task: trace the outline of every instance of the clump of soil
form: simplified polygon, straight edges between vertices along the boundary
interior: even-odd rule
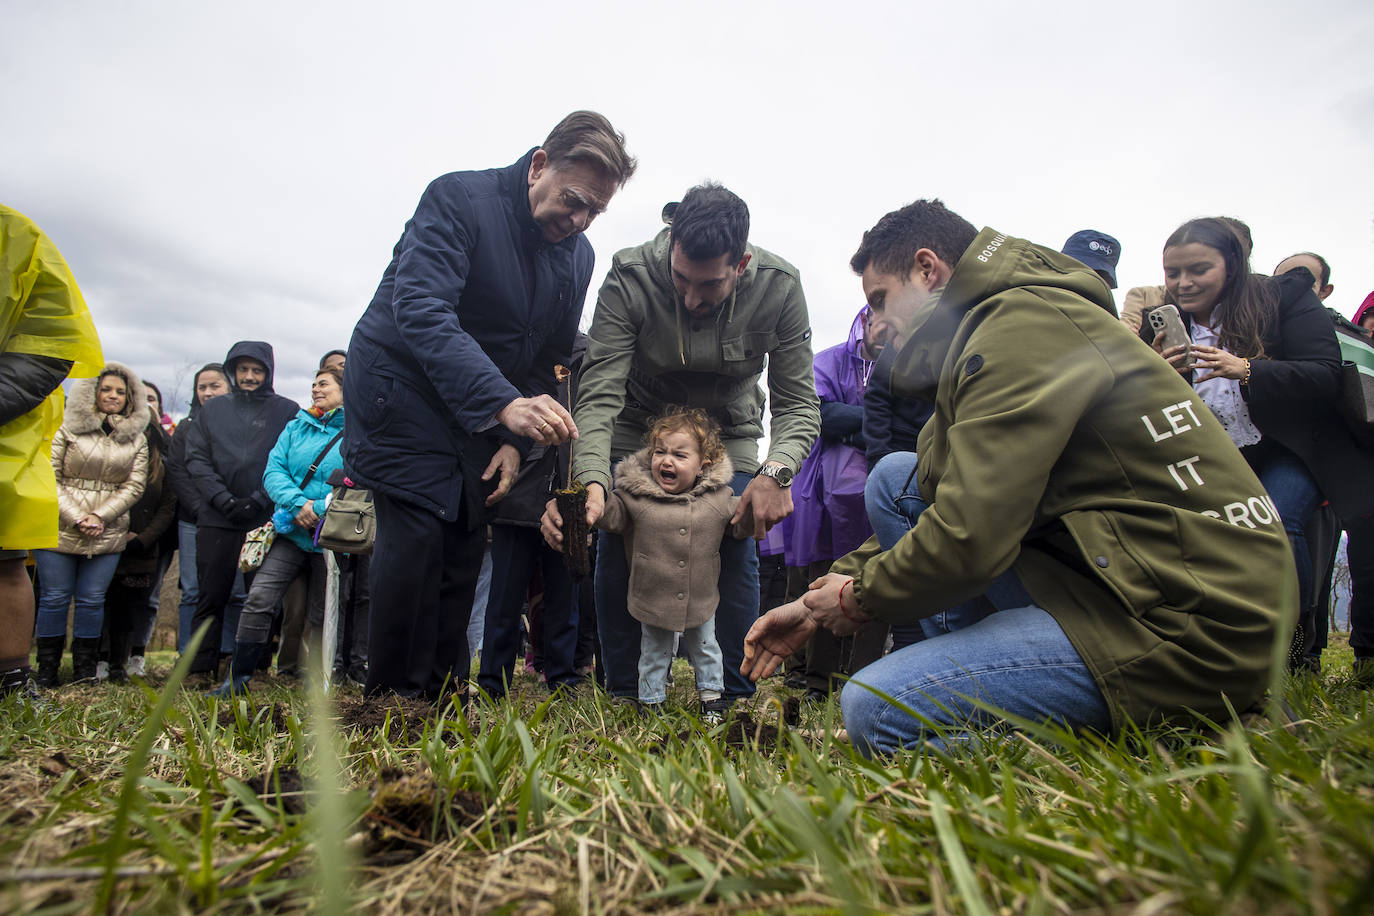
[[[727,747],[738,749],[756,749],[760,752],[767,753],[775,750],[782,733],[777,726],[763,722],[756,722],[749,713],[742,710],[729,718],[726,724],[724,742]]]
[[[288,732],[287,721],[291,710],[287,704],[275,701],[267,705],[270,709],[270,720],[274,731],[278,734]],[[234,710],[232,704],[222,704],[217,713],[216,719],[219,726],[225,729],[231,729],[236,725]],[[249,710],[249,721],[256,717],[256,712]]]
[[[299,772],[293,767],[282,767],[261,772],[258,776],[245,781],[245,785],[269,806],[279,806],[286,814],[297,815],[305,813],[304,784]]]
[[[363,817],[369,855],[373,861],[389,864],[405,861],[418,855],[433,842],[443,839],[450,823],[461,829],[482,819],[487,812],[487,804],[482,796],[461,789],[446,800],[430,772],[409,773],[389,768],[378,774],[371,791],[372,803]],[[449,817],[444,817],[443,806],[447,804]]]
[[[782,719],[784,724],[789,727],[794,728],[800,724],[801,712],[801,701],[799,697],[795,696],[790,696],[784,701],[783,706]]]
[[[575,481],[567,488],[554,491],[554,496],[559,513],[563,520],[563,548],[565,564],[574,582],[579,582],[590,573],[589,546],[590,532],[586,519],[587,488],[581,481]]]
[[[409,698],[393,695],[386,698],[365,699],[360,697],[338,696],[335,703],[342,728],[354,728],[380,732],[386,727],[386,737],[401,743],[414,743],[423,735],[425,724],[435,716],[435,709],[429,702],[418,698]]]
[[[726,721],[724,734],[721,739],[726,749],[731,751],[748,750],[767,754],[772,752],[776,747],[783,734],[783,730],[769,723],[757,721],[745,710],[737,709],[730,712]],[[689,728],[678,732],[676,736],[678,740],[685,743],[696,740],[694,729]],[[650,746],[650,753],[664,753],[664,745]]]

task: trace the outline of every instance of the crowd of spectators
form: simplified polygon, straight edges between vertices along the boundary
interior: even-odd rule
[[[69,645],[72,680],[122,682],[145,675],[164,577],[179,559],[176,640],[200,686],[221,697],[251,690],[259,672],[357,682],[365,696],[504,701],[521,666],[537,670],[550,692],[599,689],[646,712],[664,703],[674,652],[690,656],[704,715],[716,720],[780,668],[810,702],[840,697],[851,738],[866,752],[888,752],[976,725],[1006,724],[993,710],[1100,731],[1245,707],[1260,699],[1274,645],[1286,644],[1292,672],[1319,670],[1339,531],[1347,532],[1355,679],[1374,686],[1374,458],[1369,419],[1354,414],[1341,341],[1355,347],[1374,330],[1374,292],[1348,320],[1323,304],[1333,293],[1330,264],[1312,251],[1293,254],[1266,276],[1250,268],[1251,227],[1231,217],[1189,219],[1161,243],[1162,283],[1133,287],[1115,304],[1121,242],[1096,229],[1074,233],[1059,251],[971,224],[936,201],[920,200],[882,217],[851,258],[863,299],[844,341],[815,342],[798,271],[750,240],[748,205],[717,183],[691,187],[645,243],[615,254],[584,335],[579,332],[594,258],[583,232],[636,171],[620,134],[599,114],[575,111],[509,167],[441,176],[426,189],[348,346],[322,356],[304,408],[274,388],[276,355],[267,341],[239,340],[193,376],[189,414],[175,424],[137,369],[102,358],[79,289],[51,243],[21,215],[4,209],[4,269],[25,280],[4,303],[0,474],[0,661],[6,692],[24,691],[31,637],[39,688],[58,687]],[[377,531],[371,555],[328,552],[316,540],[339,481],[372,491]],[[275,534],[252,570],[240,568],[246,539]]]

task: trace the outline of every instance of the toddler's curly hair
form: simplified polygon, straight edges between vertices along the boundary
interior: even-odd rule
[[[644,439],[646,445],[652,446],[656,440],[667,433],[684,431],[695,438],[704,463],[714,464],[722,459],[726,453],[719,425],[704,411],[698,408],[671,406],[651,420]]]

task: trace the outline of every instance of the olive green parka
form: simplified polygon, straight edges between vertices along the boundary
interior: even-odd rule
[[[1075,259],[985,228],[956,266],[938,301],[895,359],[891,380],[895,395],[933,400],[935,412],[919,437],[918,487],[930,507],[893,550],[882,552],[874,539],[833,565],[834,571],[854,576],[855,595],[864,610],[887,622],[912,622],[980,594],[1003,571],[1013,568],[1035,601],[1055,618],[1087,665],[1109,704],[1115,726],[1183,718],[1188,711],[1221,719],[1259,700],[1296,620],[1297,592],[1293,557],[1272,502],[1219,423],[1174,370],[1102,307],[1110,293],[1099,278]]]

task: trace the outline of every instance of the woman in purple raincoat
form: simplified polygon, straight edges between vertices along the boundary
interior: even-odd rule
[[[870,310],[866,305],[853,320],[847,342],[819,352],[814,359],[815,384],[821,403],[821,437],[801,467],[792,485],[794,512],[790,518],[785,549],[790,599],[800,596],[812,580],[825,574],[834,560],[856,549],[873,534],[865,512],[864,493],[867,471],[863,435],[863,395],[883,342],[869,339]],[[866,627],[852,637],[840,638],[820,630],[805,651],[805,678],[808,699],[823,700],[832,689],[832,675],[853,672],[881,656],[887,629],[881,625]]]

